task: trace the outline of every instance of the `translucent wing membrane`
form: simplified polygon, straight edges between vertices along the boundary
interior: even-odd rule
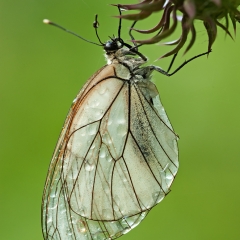
[[[114,239],[126,233],[139,224],[153,207],[163,199],[169,191],[170,186],[177,172],[178,163],[177,137],[174,132],[160,101],[155,85],[150,82],[144,83],[118,77],[119,67],[124,67],[120,64],[115,66],[112,64],[101,69],[85,84],[71,108],[58,142],[49,170],[43,198],[43,231],[45,239],[64,240],[71,240]]]

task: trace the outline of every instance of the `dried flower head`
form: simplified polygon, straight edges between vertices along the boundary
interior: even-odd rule
[[[240,0],[209,0],[205,1],[201,0],[144,0],[137,4],[124,5],[118,4],[122,9],[129,10],[139,10],[140,12],[136,14],[128,14],[120,16],[121,18],[136,21],[145,19],[155,12],[161,12],[162,16],[158,24],[151,29],[145,30],[133,29],[136,31],[143,34],[147,34],[156,32],[155,36],[146,40],[132,40],[139,44],[153,44],[161,41],[173,33],[177,26],[178,22],[181,22],[181,28],[182,30],[181,35],[177,40],[165,43],[167,45],[177,45],[174,49],[162,56],[165,57],[175,54],[183,47],[186,42],[189,32],[191,32],[191,39],[186,48],[184,53],[186,53],[193,45],[196,39],[196,32],[194,22],[196,20],[202,21],[207,32],[208,36],[208,50],[210,50],[217,36],[217,27],[223,29],[232,39],[232,36],[228,29],[229,29],[229,19],[230,19],[236,34],[236,21],[240,22],[240,12],[236,9],[240,4]],[[225,25],[219,22],[219,20],[225,18]],[[182,14],[181,18],[177,16],[179,10]],[[172,18],[172,24],[169,23]]]

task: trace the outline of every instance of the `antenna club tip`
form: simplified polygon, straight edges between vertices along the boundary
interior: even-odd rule
[[[50,20],[46,19],[44,19],[43,22],[45,24],[50,24],[52,22]]]

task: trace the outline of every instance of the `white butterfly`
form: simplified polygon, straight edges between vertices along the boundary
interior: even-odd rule
[[[104,46],[106,58],[108,63],[94,74],[86,83],[78,94],[71,107],[55,150],[49,169],[43,196],[42,209],[42,222],[44,239],[65,240],[115,239],[128,232],[139,224],[153,207],[162,200],[168,193],[179,167],[177,142],[178,137],[174,132],[160,100],[158,91],[151,79],[151,74],[154,69],[169,76],[178,71],[181,67],[171,74],[155,66],[140,67],[147,59],[135,49],[129,47],[120,37],[109,40]],[[46,22],[58,26],[50,21]]]

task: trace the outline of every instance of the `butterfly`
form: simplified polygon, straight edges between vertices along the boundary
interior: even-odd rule
[[[100,69],[86,82],[73,102],[66,119],[50,164],[44,190],[42,202],[42,225],[44,240],[66,240],[115,239],[128,232],[138,225],[155,205],[162,201],[169,192],[172,183],[177,173],[179,167],[177,142],[179,137],[174,131],[162,104],[160,100],[158,91],[155,85],[151,80],[152,71],[157,71],[165,75],[170,76],[177,72],[183,65],[197,57],[195,57],[184,63],[172,73],[169,73],[174,57],[167,72],[156,66],[142,66],[148,59],[139,52],[137,47],[126,44],[120,36],[121,24],[120,18],[118,37],[114,37],[105,43],[100,42],[100,46],[104,47],[107,64]],[[64,28],[48,20],[43,21],[72,33]],[[95,30],[97,27],[97,16],[95,22]],[[201,56],[207,53],[196,56]]]

